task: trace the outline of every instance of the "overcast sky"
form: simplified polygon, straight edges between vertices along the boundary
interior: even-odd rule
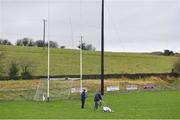
[[[101,33],[100,34],[101,22],[101,0],[33,0],[0,0],[0,38],[4,38],[8,39],[12,42],[15,43],[16,40],[25,37],[29,37],[35,40],[42,39],[43,28],[43,24],[42,19],[48,19],[47,26],[47,40],[49,39],[54,41],[58,41],[59,45],[64,45],[69,48],[76,47],[81,35],[82,35],[85,42],[93,44],[97,49],[100,49]],[[180,1],[178,0],[105,0],[105,50],[108,51],[133,52],[141,52],[162,51],[165,49],[169,49],[180,53]]]

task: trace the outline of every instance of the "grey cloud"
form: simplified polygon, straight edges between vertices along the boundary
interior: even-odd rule
[[[24,37],[31,37],[34,39],[42,39],[42,19],[48,19],[49,33],[49,39],[57,41],[62,45],[66,45],[68,47],[76,47],[78,43],[80,34],[84,36],[84,40],[95,45],[97,49],[100,49],[100,43],[101,1],[99,0],[50,0],[48,6],[48,0],[0,0],[0,32],[0,36],[9,39],[14,42],[17,39]],[[163,50],[168,48],[180,52],[180,42],[179,38],[180,26],[180,19],[179,15],[180,11],[180,7],[179,0],[105,0],[105,50],[114,51],[148,51]],[[49,11],[47,10],[49,5]]]

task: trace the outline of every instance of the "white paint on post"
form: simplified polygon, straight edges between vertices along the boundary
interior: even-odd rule
[[[49,101],[50,95],[50,0],[48,0],[48,73],[47,86],[47,101]]]
[[[82,66],[83,68],[82,59],[82,42],[83,36],[81,36],[80,45],[80,90],[82,93],[82,71],[83,73],[82,68],[83,70]]]
[[[50,75],[50,40],[48,40],[48,73],[47,86],[47,96],[48,100],[50,95],[49,94],[49,89]]]

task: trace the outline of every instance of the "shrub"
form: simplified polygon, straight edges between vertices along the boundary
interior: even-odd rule
[[[31,63],[30,65],[27,61],[26,63],[21,64],[22,71],[21,75],[22,79],[28,79],[32,78],[31,71]]]
[[[60,48],[65,49],[67,47],[65,46],[60,46]]]
[[[21,78],[24,79],[31,79],[32,77],[32,69],[34,65],[34,62],[28,60],[24,58],[21,58],[20,62],[21,70]]]
[[[178,59],[173,65],[173,70],[172,71],[176,73],[180,73],[180,59]]]
[[[11,64],[6,64],[8,60],[7,58],[7,54],[1,49],[3,51],[0,51],[0,76],[8,76],[9,71],[9,67],[6,66]]]
[[[167,56],[173,56],[174,54],[174,52],[169,50],[164,50],[164,55]]]
[[[0,72],[0,76],[2,76],[3,70],[3,64],[2,59],[3,61],[3,57],[4,53],[3,55],[2,51],[0,51],[0,69],[1,67]]]
[[[9,72],[9,78],[12,79],[16,80],[18,76],[19,69],[18,68],[18,64],[16,62],[12,61],[10,65]]]
[[[21,73],[22,80],[23,79],[31,79],[32,77],[31,73],[29,71],[25,71]]]

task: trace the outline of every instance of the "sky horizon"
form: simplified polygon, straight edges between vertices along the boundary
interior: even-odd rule
[[[52,40],[57,42],[60,46],[64,45],[68,48],[76,48],[79,43],[80,37],[82,35],[85,42],[94,46],[100,51],[101,35],[101,0],[32,0],[0,0],[0,38],[9,39],[13,44],[17,40],[26,37],[32,38],[34,40],[42,40],[43,26],[43,18],[48,20],[47,24],[46,39]],[[180,9],[180,0],[105,0],[105,51],[122,52],[144,52],[163,51],[166,49],[172,50],[175,52],[180,52],[180,15],[179,17]]]

